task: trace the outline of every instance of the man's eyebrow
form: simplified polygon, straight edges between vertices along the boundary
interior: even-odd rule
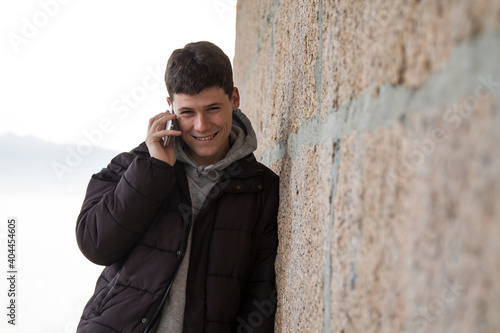
[[[219,106],[223,104],[224,103],[218,102],[214,102],[216,103],[212,103],[204,107],[207,108],[213,107],[215,106]]]
[[[181,107],[176,110],[178,111],[186,111],[193,110],[192,108],[188,107]]]
[[[202,107],[206,109],[209,108],[216,106],[220,106],[224,104],[221,102],[215,102],[204,106]],[[194,110],[193,108],[189,107],[181,107],[176,110],[178,111],[190,111]]]

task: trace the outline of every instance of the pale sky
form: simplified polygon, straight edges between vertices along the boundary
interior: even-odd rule
[[[125,0],[87,1],[67,0],[27,0],[23,1],[2,1],[0,5],[0,21],[2,32],[0,72],[1,108],[0,134],[13,133],[23,136],[33,136],[52,142],[77,144],[85,140],[90,141],[93,145],[118,151],[128,151],[144,140],[149,118],[165,110],[167,93],[163,81],[163,75],[167,59],[173,50],[193,41],[208,40],[218,45],[233,59],[234,51],[236,0],[151,0],[137,1]]]

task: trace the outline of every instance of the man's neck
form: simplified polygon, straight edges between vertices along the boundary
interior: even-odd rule
[[[215,164],[220,161],[226,156],[230,149],[229,141],[229,139],[227,143],[224,147],[224,149],[222,149],[218,152],[212,156],[208,157],[202,157],[197,155],[193,153],[192,152],[188,146],[187,152],[199,166],[207,166]]]

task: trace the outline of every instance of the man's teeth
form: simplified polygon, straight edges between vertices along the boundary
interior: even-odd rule
[[[215,135],[216,134],[206,137],[196,137],[196,139],[202,141],[206,141],[212,139]]]

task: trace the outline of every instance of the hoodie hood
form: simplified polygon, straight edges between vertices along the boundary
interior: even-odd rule
[[[230,149],[226,156],[221,160],[214,164],[206,166],[199,166],[196,162],[188,153],[184,141],[179,137],[174,137],[174,146],[176,150],[177,159],[189,166],[185,169],[192,177],[195,170],[198,177],[206,177],[215,182],[220,176],[220,172],[232,163],[254,152],[257,147],[257,142],[256,135],[249,119],[243,113],[240,109],[233,110],[232,123],[232,127],[229,139]]]

